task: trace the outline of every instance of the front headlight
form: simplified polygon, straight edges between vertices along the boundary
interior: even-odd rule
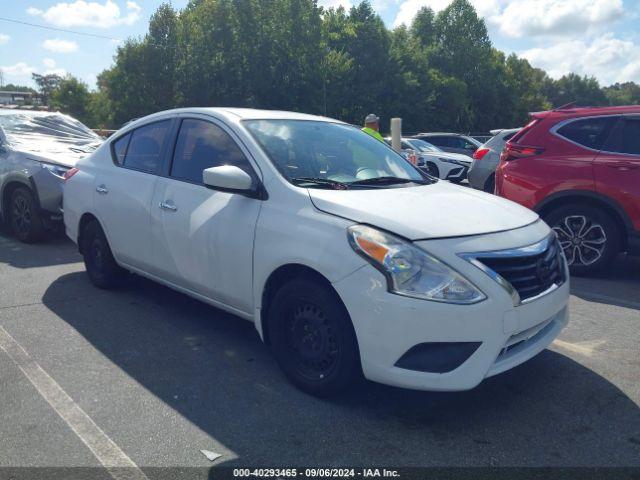
[[[348,228],[348,238],[353,249],[367,260],[387,277],[389,292],[420,299],[459,304],[470,304],[479,302],[487,298],[480,290],[454,270],[442,262],[410,243],[400,238],[364,225],[357,225]]]
[[[41,163],[42,167],[42,168],[46,169],[51,173],[57,177],[64,179],[64,174],[71,168],[69,167],[64,167],[59,165],[46,163]]]

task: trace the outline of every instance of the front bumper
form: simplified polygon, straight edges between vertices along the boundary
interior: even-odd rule
[[[408,298],[389,293],[384,275],[368,264],[334,285],[351,316],[358,341],[363,371],[366,378],[382,383],[411,389],[447,391],[472,389],[485,378],[505,371],[533,357],[548,346],[568,322],[569,281],[555,290],[530,303],[514,306],[512,299],[506,291],[483,272],[473,267],[462,270],[463,263],[454,266],[453,257],[446,262],[461,271],[485,292],[488,299],[473,305],[455,305]],[[399,359],[415,346],[424,343],[449,343],[480,343],[476,350],[458,367],[443,373],[419,371],[396,366]],[[528,230],[543,230],[539,225]],[[460,248],[468,248],[462,240]],[[505,234],[493,234],[485,237],[497,236]]]
[[[62,221],[63,192],[64,180],[53,174],[44,168],[39,168],[31,176],[38,198],[41,210],[48,220],[56,221]]]

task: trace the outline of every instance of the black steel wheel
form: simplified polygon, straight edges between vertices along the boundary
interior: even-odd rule
[[[276,359],[286,375],[296,386],[309,393],[320,396],[330,395],[342,390],[351,385],[360,372],[359,354],[354,330],[345,308],[330,287],[310,279],[295,279],[284,285],[276,294],[268,313],[269,336]]]
[[[92,283],[100,288],[107,289],[113,288],[120,285],[124,275],[125,271],[117,265],[112,253],[106,237],[102,229],[97,221],[90,221],[84,228],[82,235],[82,249],[86,271]]]

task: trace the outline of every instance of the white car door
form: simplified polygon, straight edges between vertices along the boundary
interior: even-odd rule
[[[253,311],[252,284],[253,244],[256,225],[262,201],[237,194],[207,188],[202,182],[204,169],[228,164],[240,167],[258,181],[256,171],[247,158],[247,154],[233,138],[231,130],[207,117],[182,119],[175,145],[173,157],[166,165],[165,175],[158,179],[153,200],[152,225],[154,263],[161,277],[170,282],[246,313]]]
[[[150,209],[158,173],[162,164],[162,156],[170,136],[173,120],[169,119],[144,125],[114,140],[112,153],[113,163],[103,161],[96,172],[94,202],[97,213],[106,233],[115,257],[120,262],[148,272],[152,266],[150,219]]]

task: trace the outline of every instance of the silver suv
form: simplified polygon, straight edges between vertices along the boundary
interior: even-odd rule
[[[27,243],[37,242],[50,230],[62,221],[62,186],[65,173],[73,167],[77,161],[95,150],[102,142],[102,138],[74,118],[59,113],[6,109],[0,109],[0,215],[4,221],[8,223],[18,239]]]

